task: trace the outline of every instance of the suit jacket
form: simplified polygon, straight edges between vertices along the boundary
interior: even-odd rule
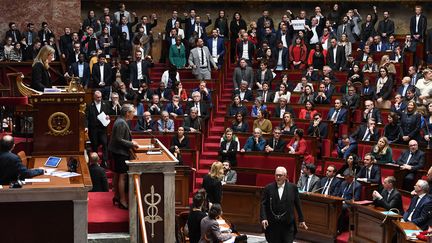
[[[23,180],[26,178],[28,178],[43,174],[45,172],[41,169],[28,169],[23,165],[21,160],[19,156],[10,152],[0,152],[0,185],[8,184],[18,179]]]
[[[101,103],[100,112],[97,110],[95,102],[91,102],[87,107],[86,112],[85,127],[91,129],[89,130],[98,128],[106,130],[106,127],[102,125],[102,124],[97,117],[100,113],[104,112],[107,115],[111,114],[111,105],[106,101],[102,100]]]
[[[261,137],[258,141],[258,145],[255,141],[253,136],[252,136],[247,139],[243,149],[247,152],[254,151],[264,151],[266,143],[266,141]]]
[[[322,122],[321,121],[317,127],[315,127],[313,126],[313,122],[311,122],[307,130],[307,135],[309,136],[313,136],[318,138],[318,137],[322,139],[327,138],[328,132],[328,127],[327,123]]]
[[[89,65],[87,62],[83,62],[83,76],[84,77],[80,78],[81,83],[83,86],[87,86],[89,84],[90,76],[90,70]],[[76,62],[72,64],[69,69],[69,75],[77,77],[79,77],[79,75],[78,62]]]
[[[248,55],[247,59],[251,62],[254,56],[255,47],[253,43],[250,41],[248,41]],[[237,44],[236,48],[237,60],[240,60],[242,58],[243,54],[243,41],[242,41],[238,43]]]
[[[228,184],[236,184],[237,178],[237,174],[235,170],[230,169],[225,175],[225,176],[223,180],[224,181]]]
[[[358,127],[358,129],[350,136],[357,141],[364,141],[362,140],[365,135],[367,129],[368,129],[366,125],[364,124],[363,124]],[[370,137],[369,141],[378,141],[379,136],[378,131],[378,130],[375,126],[373,133],[374,134],[370,134]]]
[[[210,219],[208,215],[201,220],[200,226],[201,230],[201,235],[200,239],[198,243],[215,242],[223,242],[230,239],[232,237],[230,233],[222,233],[221,234],[219,225],[217,221],[213,219]]]
[[[283,69],[287,69],[288,67],[288,63],[289,57],[288,52],[288,48],[284,47],[280,50],[282,50],[282,65]],[[278,61],[279,55],[279,53],[280,49],[276,48],[272,50],[272,52],[275,58],[275,59],[276,66]]]
[[[381,173],[379,165],[375,164],[373,164],[371,168],[370,174],[370,178],[367,181],[368,183],[381,184]],[[367,178],[367,168],[364,166],[358,171],[357,176],[359,178]]]
[[[95,88],[98,88],[101,81],[103,81],[105,83],[105,87],[109,87],[111,84],[112,79],[111,78],[112,73],[111,66],[110,64],[106,63],[105,62],[103,69],[104,74],[103,75],[103,80],[102,80],[101,79],[101,75],[100,71],[99,64],[95,64],[93,67],[92,71],[93,85],[91,85]]]
[[[345,65],[346,59],[344,47],[340,46],[336,46],[336,62],[334,62],[334,54],[333,52],[334,48],[332,47],[330,47],[327,51],[326,63],[333,69],[331,70],[337,71],[344,67]]]
[[[362,114],[363,118],[362,117],[362,122],[367,122],[368,118],[369,118],[369,114],[372,113],[371,117],[375,119],[376,123],[382,123],[382,120],[380,110],[376,108],[373,108],[368,114],[365,118],[364,113]]]
[[[185,131],[191,131],[191,128],[193,128],[199,131],[203,130],[202,129],[202,119],[199,117],[195,118],[197,119],[192,119],[190,116],[186,116],[188,117],[184,118],[184,121],[182,126],[184,127]]]
[[[49,37],[54,37],[54,34],[51,32],[46,32],[42,29],[38,31],[38,36],[40,41],[41,41],[43,47],[44,43],[45,42],[46,42],[51,38]],[[43,39],[44,31],[45,33],[45,39]]]
[[[294,224],[294,234],[297,232],[294,214],[294,207],[297,213],[299,222],[304,222],[304,219],[301,207],[298,190],[295,184],[290,183],[286,180],[282,196],[283,197],[279,198],[278,189],[276,182],[270,183],[264,188],[263,195],[261,202],[260,213],[260,221],[264,220],[268,220],[270,228],[272,225],[279,224],[284,222],[287,224]],[[273,231],[268,228],[266,233],[270,234],[274,234]],[[280,216],[280,220],[276,220],[276,215]]]
[[[150,35],[150,31],[153,30],[151,29],[157,26],[157,19],[154,19],[152,23],[147,23],[145,24],[146,32],[147,35]],[[139,30],[143,25],[144,24],[141,23],[137,24],[135,28],[135,32],[139,32]],[[168,31],[167,33],[169,33]]]
[[[360,96],[357,94],[352,95],[354,96],[349,96],[348,94],[344,94],[341,101],[345,108],[350,110],[354,110],[358,108],[360,103]]]
[[[375,93],[375,100],[379,98],[382,98],[383,100],[387,100],[391,99],[391,97],[393,90],[393,79],[390,75],[387,80],[383,86],[380,91]],[[379,79],[380,78],[377,78],[377,84]]]
[[[420,35],[420,40],[424,38],[426,33],[427,27],[427,19],[425,15],[421,14],[419,18],[417,32],[416,29],[416,17],[415,15],[411,17],[410,22],[410,30],[411,36],[415,35],[416,34]]]
[[[287,44],[288,48],[289,47],[292,41],[292,31],[291,33],[290,28],[288,28],[286,33],[285,36],[285,40]],[[276,36],[276,41],[278,40],[282,41],[283,36],[284,37],[281,31],[277,31]]]
[[[174,121],[171,119],[169,119],[166,123],[166,127],[169,132],[174,132]],[[160,118],[157,122],[158,126],[158,130],[161,132],[163,132],[165,128],[165,124],[164,123]]]
[[[201,115],[200,117],[205,120],[209,118],[210,117],[209,108],[208,104],[204,102],[200,101],[202,102],[199,102],[199,107]],[[194,102],[188,102],[186,108],[186,114],[190,114],[190,109],[195,106]]]
[[[337,196],[339,192],[339,188],[341,183],[341,180],[335,177],[334,176],[329,186],[328,193],[328,195]],[[324,177],[320,179],[319,183],[318,188],[321,188],[319,192],[323,194],[324,194],[324,192],[327,181],[331,179],[332,178]]]
[[[419,198],[419,196],[414,196],[411,200],[410,205],[407,211],[404,213],[403,218],[405,221],[409,221],[408,219],[409,215],[413,212],[411,219],[411,221],[422,229],[424,230],[428,227],[427,223],[430,217],[431,217],[432,203],[432,198],[427,194],[420,199]],[[417,203],[418,200],[420,200],[418,204]]]
[[[339,113],[337,117],[336,124],[342,124],[346,122],[347,116],[347,110],[344,108],[340,108]],[[336,110],[335,108],[331,108],[327,116],[327,120],[330,120],[334,114]]]
[[[268,139],[267,140],[267,145],[271,147],[271,149],[272,147],[274,152],[284,152],[286,145],[286,141],[285,141],[280,138],[279,139],[276,145],[274,143],[274,138],[270,138]]]
[[[269,69],[267,69],[264,75],[264,79],[262,79],[261,74],[261,69],[258,69],[256,72],[255,79],[255,83],[261,83],[261,84],[265,82],[269,83],[269,87],[271,87],[271,83],[273,79],[273,75],[271,70]]]
[[[185,24],[185,39],[187,39],[187,40],[191,37],[193,32],[195,31],[196,22],[195,20],[192,24],[192,19],[190,18],[188,18],[184,20]],[[212,23],[212,20],[210,19],[209,18],[208,22],[201,22],[200,25],[202,28],[202,34],[201,39],[202,37],[204,41],[207,39],[206,32],[205,28]]]
[[[248,65],[244,70],[244,76],[242,76],[242,70],[240,67],[236,67],[233,74],[233,79],[234,89],[238,89],[242,80],[247,81],[249,85],[248,88],[252,89],[254,84],[254,75],[252,67],[248,67]]]
[[[217,39],[217,47],[216,45],[217,51],[217,55],[218,55],[223,58],[225,51],[224,39],[219,37]],[[213,38],[209,38],[207,41],[207,46],[211,54],[213,53],[213,47],[214,49],[213,42]]]
[[[236,166],[237,164],[236,156],[238,144],[237,141],[233,140],[230,143],[230,145],[228,149],[226,149],[226,147],[227,141],[225,140],[223,141],[222,141],[220,146],[219,153],[222,162],[227,160],[230,161],[230,162],[232,166]]]
[[[125,156],[130,156],[130,149],[133,148],[132,137],[129,127],[129,126],[123,117],[118,117],[114,123],[112,128],[111,139],[108,148],[111,153],[117,154]]]
[[[374,205],[380,207],[384,208],[387,210],[394,208],[398,209],[400,213],[398,213],[403,215],[404,212],[402,202],[402,198],[400,193],[397,189],[393,189],[389,196],[389,191],[385,189],[383,189],[381,193],[382,198],[381,200],[377,199],[374,200]]]
[[[362,187],[360,183],[356,181],[354,181],[350,184],[347,183],[347,181],[343,181],[340,186],[340,190],[339,191],[338,196],[343,198],[346,200],[352,200],[353,198],[357,201],[360,200],[361,194],[361,189]],[[354,187],[354,198],[353,195],[353,185]]]
[[[92,164],[90,165],[89,166],[89,170],[93,186],[91,192],[108,192],[109,190],[107,178],[105,171],[103,168],[96,164]]]
[[[133,33],[133,29],[132,27],[138,23],[138,17],[135,17],[134,21],[132,22],[129,21],[126,25],[127,25],[129,33],[129,42],[131,43],[133,39],[134,34]],[[119,25],[117,25],[117,30],[116,30],[119,35],[120,36],[121,36],[123,31],[122,30],[122,25],[119,21]]]
[[[178,104],[178,107],[175,107],[173,103],[171,102],[166,105],[165,110],[169,113],[174,113],[178,115],[182,115],[184,114],[183,109],[181,103]]]
[[[354,36],[353,33],[352,29],[355,25],[353,20],[351,20],[346,24],[345,33],[349,41],[349,42],[354,43],[356,41]],[[340,40],[343,33],[343,24],[340,24],[337,28],[337,39]]]
[[[280,118],[281,114],[281,109],[279,105],[278,104],[275,108],[274,116],[278,118]],[[285,112],[287,112],[291,113],[294,118],[296,116],[294,112],[293,108],[287,105],[286,107],[285,105]]]
[[[382,33],[386,33],[387,38],[388,37],[393,34],[394,34],[394,30],[395,30],[394,26],[394,22],[392,20],[388,19],[387,21],[383,20],[381,20],[378,24],[378,26],[377,30],[378,34],[382,36]]]
[[[270,91],[267,91],[267,95],[265,101],[264,99],[264,95],[262,90],[258,90],[260,91],[257,91],[257,95],[258,97],[262,97],[263,98],[263,102],[266,103],[272,103],[274,99],[274,92]]]
[[[197,75],[199,74],[200,64],[200,60],[199,55],[200,49],[197,47],[190,51],[189,59],[188,61],[190,66],[195,65],[196,67],[192,69],[192,73],[195,75]],[[203,50],[207,61],[207,68],[210,73],[211,71],[211,66],[216,67],[216,65],[212,58],[211,59],[211,54],[209,50],[206,46],[203,46]]]
[[[367,87],[363,87],[361,90],[361,95],[363,98],[363,100],[373,100],[375,97],[375,87],[371,86]]]
[[[22,33],[22,37],[25,37],[27,41],[27,45],[28,44],[30,43],[29,40],[29,34],[31,33],[31,44],[35,43],[35,42],[37,38],[38,37],[36,32],[25,31]]]
[[[137,67],[138,63],[135,61],[136,62],[132,62],[129,66],[130,76],[130,82],[132,83],[133,87],[137,88],[140,87],[141,83],[140,84],[138,78],[137,80],[138,71]],[[150,83],[149,68],[153,67],[155,65],[154,64],[146,60],[144,60],[140,62],[143,79],[145,82]]]
[[[307,180],[308,180],[308,188],[307,192],[316,192],[317,189],[319,189],[319,185],[320,179],[319,177],[313,174],[312,177],[309,178],[309,176],[304,175],[300,177],[298,182],[297,185],[297,186],[300,190],[304,190]]]
[[[412,166],[412,167],[411,171],[414,172],[424,167],[425,159],[425,154],[423,151],[419,150],[417,150],[411,157],[409,161],[408,165]],[[401,165],[406,164],[407,160],[411,151],[407,150],[403,152],[402,153],[396,162],[397,164]]]
[[[242,101],[247,100],[248,102],[252,102],[254,100],[253,93],[251,90],[247,89],[245,92],[244,96],[243,97]],[[240,96],[241,91],[242,90],[238,89],[234,91],[234,95],[238,95]]]
[[[373,53],[378,52],[386,52],[384,51],[388,50],[388,48],[387,43],[381,42],[381,48],[379,51],[378,48],[379,44],[372,44],[371,46],[371,50]]]
[[[31,88],[32,88],[38,91],[44,91],[44,88],[51,88],[51,81],[49,71],[45,69],[45,68],[42,63],[36,63],[32,68],[32,75]]]

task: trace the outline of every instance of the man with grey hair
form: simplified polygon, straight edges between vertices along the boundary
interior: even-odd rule
[[[174,132],[174,122],[173,120],[169,118],[169,113],[166,111],[162,111],[161,116],[161,120],[160,118],[157,122],[158,126],[158,130],[161,132]]]
[[[92,187],[93,185],[91,192],[108,192],[109,190],[107,178],[106,174],[104,169],[100,167],[98,163],[99,161],[99,157],[97,153],[93,152],[90,154],[89,161],[89,170],[92,182]]]
[[[248,82],[243,80],[243,81],[240,82],[240,88],[234,91],[234,95],[239,95],[241,101],[246,102],[253,101],[253,94],[251,90],[249,89],[248,88]]]
[[[240,84],[242,81],[246,81],[248,85],[248,89],[251,90],[253,85],[254,75],[252,67],[249,67],[247,63],[246,59],[242,58],[239,63],[239,67],[234,68],[233,79],[234,89],[238,91]]]
[[[294,184],[287,182],[287,170],[283,167],[277,167],[275,171],[275,182],[270,183],[264,188],[263,195],[261,202],[260,216],[260,220],[265,232],[266,240],[270,243],[293,243],[295,235],[297,231],[294,214],[294,207],[297,213],[299,222],[299,227],[304,228],[306,231],[308,228],[304,221],[303,215],[300,203],[298,188]]]
[[[400,167],[400,169],[407,172],[404,179],[403,184],[403,188],[406,190],[410,190],[415,181],[416,175],[418,170],[423,169],[425,162],[425,153],[418,148],[418,142],[415,140],[410,140],[408,146],[408,150],[404,150],[396,162]]]
[[[198,110],[196,107],[192,107],[191,109],[190,107],[190,112],[189,116],[185,117],[184,121],[182,126],[184,127],[185,131],[192,132],[200,132],[202,128],[202,121],[200,117],[198,117]]]
[[[189,113],[190,113],[191,108],[194,107],[198,110],[197,111],[198,116],[204,120],[206,120],[208,119],[210,115],[209,112],[209,108],[208,104],[202,101],[201,93],[198,91],[194,91],[192,94],[192,101],[188,103],[186,109],[188,114]]]
[[[373,200],[375,205],[386,209],[387,210],[394,209],[398,209],[399,210],[399,214],[403,214],[402,198],[400,193],[395,187],[396,180],[394,176],[389,176],[384,179],[382,186],[383,184],[383,189],[381,193],[377,192],[379,191],[374,190],[372,194]]]
[[[407,222],[411,222],[415,224],[423,230],[426,230],[428,227],[428,222],[432,217],[432,200],[431,196],[427,193],[429,190],[429,185],[427,181],[423,180],[418,180],[414,187],[414,191],[416,195],[411,200],[410,206],[403,216],[403,220]]]
[[[266,143],[265,139],[263,139],[262,134],[262,130],[259,128],[255,128],[252,136],[248,138],[245,144],[244,148],[243,148],[239,151],[241,152],[260,151],[264,151]]]

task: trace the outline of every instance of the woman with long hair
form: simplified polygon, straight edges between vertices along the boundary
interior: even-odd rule
[[[247,108],[244,106],[243,105],[241,99],[239,95],[235,95],[233,98],[232,104],[229,106],[227,114],[228,116],[233,117],[238,113],[240,113],[244,116],[246,116],[248,113]]]
[[[400,122],[402,129],[403,132],[402,137],[402,142],[407,144],[410,140],[414,139],[418,141],[420,141],[421,137],[420,138],[421,122],[421,115],[417,110],[417,106],[415,102],[414,101],[410,101],[408,102],[407,103],[407,107],[406,112],[401,114],[401,117]]]
[[[390,148],[388,139],[385,137],[380,137],[376,145],[374,145],[374,146],[371,153],[375,158],[377,163],[382,164],[391,163],[393,162],[392,155],[392,149]]]
[[[177,134],[174,135],[171,142],[171,146],[176,146],[181,149],[189,149],[189,140],[187,134],[185,134],[185,130],[184,127],[181,126],[177,128]]]
[[[308,66],[313,66],[314,69],[322,70],[323,67],[326,63],[327,50],[323,50],[322,44],[318,43],[316,45],[315,43],[315,48],[310,50],[308,58]]]
[[[300,104],[304,104],[308,101],[313,102],[314,96],[312,85],[306,85],[302,93],[298,102]]]
[[[231,62],[233,63],[235,62],[236,54],[236,41],[238,37],[240,29],[247,30],[247,25],[245,21],[246,20],[243,20],[241,15],[239,12],[235,12],[233,15],[233,17],[230,23],[230,38],[231,58]]]
[[[261,62],[266,62],[268,69],[273,70],[276,66],[277,63],[275,58],[274,56],[271,48],[268,48],[265,52],[265,54]]]
[[[287,101],[287,103],[290,103],[290,98],[291,94],[288,90],[288,88],[286,84],[285,83],[281,83],[279,86],[279,90],[276,92],[275,93],[273,101],[273,103],[279,103],[279,99],[282,97],[284,97]]]
[[[56,51],[50,46],[45,44],[40,50],[33,62],[32,69],[32,75],[31,88],[35,89],[35,90],[43,92],[45,88],[51,88],[51,80],[49,72],[49,65],[53,60],[54,55]]]
[[[363,72],[361,71],[359,63],[355,62],[351,70],[349,70],[348,75],[348,79],[350,79],[353,84],[355,83],[362,84],[363,82]]]
[[[212,164],[212,165],[210,170],[207,175],[204,176],[203,181],[202,187],[206,190],[207,196],[208,201],[213,204],[215,203],[219,203],[221,202],[222,194],[222,184],[221,182],[223,178],[224,174],[223,164],[221,162],[217,161]]]
[[[389,55],[382,55],[380,63],[379,68],[385,67],[388,71],[388,74],[392,74],[392,75],[396,74],[396,70],[395,66],[390,60],[390,59]]]
[[[257,117],[257,118],[253,123],[253,129],[258,128],[260,128],[263,134],[270,134],[272,131],[272,125],[271,121],[267,119],[267,111],[259,111]]]
[[[345,163],[337,172],[337,177],[342,179],[344,178],[343,175],[344,175],[346,171],[350,171],[357,172],[359,171],[360,167],[358,163],[358,156],[355,154],[351,154],[345,159]]]
[[[391,102],[390,100],[392,92],[393,83],[393,79],[389,74],[388,70],[384,67],[380,67],[379,72],[379,76],[377,77],[376,86],[376,90],[375,94],[376,104],[377,108],[384,108],[389,109],[391,106]]]
[[[402,137],[403,132],[401,127],[399,123],[399,115],[395,112],[390,112],[388,116],[388,124],[386,124],[384,128],[384,132],[383,136],[387,138],[389,143],[390,144],[399,142]]]
[[[351,55],[352,51],[352,47],[351,43],[348,39],[346,34],[344,32],[341,36],[340,41],[338,41],[338,45],[342,47],[344,47],[345,52],[345,56],[347,60],[348,58],[348,56]]]
[[[249,128],[248,124],[244,119],[243,113],[239,112],[237,113],[236,113],[234,121],[232,123],[231,129],[235,132],[239,132],[243,133],[248,132]]]
[[[300,110],[299,119],[301,119],[312,120],[314,116],[317,112],[317,111],[313,102],[311,101],[306,101],[305,104],[305,108],[303,108]]]
[[[307,48],[300,37],[296,37],[294,44],[289,47],[289,61],[291,65],[291,69],[298,69],[302,70],[305,69],[307,60],[306,61],[307,55]]]
[[[219,35],[225,39],[227,39],[229,38],[228,33],[229,33],[228,24],[228,20],[226,16],[225,15],[225,11],[223,10],[219,10],[219,14],[217,19],[215,20],[214,29],[218,29],[219,31]]]
[[[180,97],[181,101],[187,101],[188,99],[188,97],[186,89],[184,89],[181,82],[176,82],[173,87],[171,91],[172,91],[172,96],[177,95]]]
[[[303,129],[296,129],[294,132],[294,136],[287,145],[288,152],[291,154],[302,155],[304,158],[304,162],[307,163],[312,163],[314,162],[314,158],[310,154],[308,150],[306,141],[303,137],[304,133]]]
[[[282,134],[287,135],[294,135],[294,132],[297,128],[295,124],[294,120],[291,113],[289,112],[285,112],[283,115],[283,119],[279,127],[280,127]]]

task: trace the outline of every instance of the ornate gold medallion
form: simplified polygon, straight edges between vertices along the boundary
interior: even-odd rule
[[[73,133],[69,130],[70,126],[70,120],[68,116],[65,113],[61,112],[54,112],[48,119],[48,126],[50,130],[47,134],[55,136],[65,136]]]

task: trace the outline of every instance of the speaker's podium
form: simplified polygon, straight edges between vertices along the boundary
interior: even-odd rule
[[[160,141],[155,139],[136,139],[140,146],[134,159],[125,162],[129,167],[128,176],[129,174],[129,198],[130,230],[130,242],[142,242],[143,232],[141,232],[142,226],[142,222],[145,222],[145,231],[149,243],[171,242],[175,242],[175,166],[178,161]],[[143,211],[139,212],[139,204],[136,199],[141,195],[142,207]],[[139,193],[136,192],[136,184],[140,187]]]

